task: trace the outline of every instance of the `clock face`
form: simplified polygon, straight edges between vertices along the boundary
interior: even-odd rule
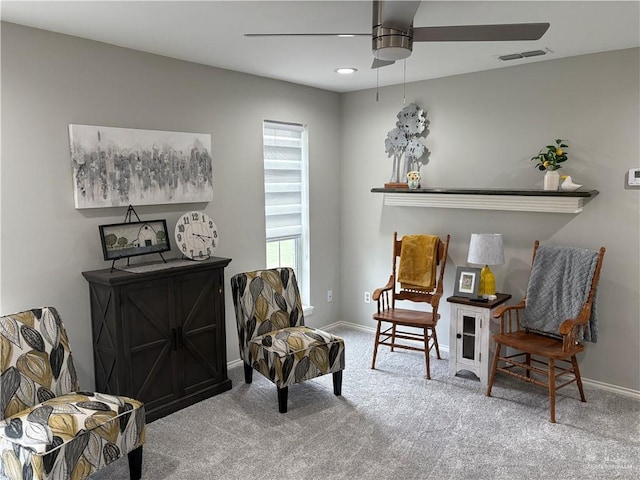
[[[177,221],[175,229],[175,238],[177,247],[184,256],[196,260],[203,260],[212,256],[218,244],[218,232],[215,224],[211,218],[203,212],[196,211],[192,211],[183,214]]]

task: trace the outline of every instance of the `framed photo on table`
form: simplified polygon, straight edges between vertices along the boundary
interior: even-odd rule
[[[144,221],[105,225],[100,225],[99,228],[104,260],[113,260],[135,256],[154,253],[162,253],[170,250],[170,246],[167,229],[166,220],[162,220]]]
[[[454,288],[454,294],[455,296],[471,298],[477,298],[479,289],[481,269],[472,267],[457,267],[456,278]]]

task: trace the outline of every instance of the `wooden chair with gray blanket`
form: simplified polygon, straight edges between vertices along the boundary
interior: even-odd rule
[[[395,231],[393,237],[392,272],[386,285],[374,291],[372,299],[377,302],[377,311],[373,315],[373,319],[377,321],[377,328],[371,369],[375,369],[378,345],[389,346],[392,352],[396,348],[425,352],[426,376],[430,380],[430,350],[435,348],[437,358],[441,359],[437,339],[436,326],[440,316],[438,312],[439,303],[443,293],[443,281],[450,235],[443,241],[436,235],[407,235],[399,240]],[[422,304],[432,311],[416,308],[395,308],[398,301],[407,301],[414,305]]]
[[[567,247],[556,247],[540,246],[537,240],[534,245],[532,268],[525,299],[516,305],[499,307],[493,315],[500,320],[500,333],[493,336],[496,346],[486,395],[490,397],[497,371],[549,389],[550,421],[555,424],[555,399],[557,390],[575,382],[582,402],[586,402],[576,355],[584,350],[583,341],[597,342],[596,292],[605,250],[603,246],[598,251]],[[518,352],[507,356],[507,347]],[[565,383],[556,384],[557,379]]]

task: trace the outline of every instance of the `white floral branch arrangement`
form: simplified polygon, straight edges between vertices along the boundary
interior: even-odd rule
[[[412,102],[411,104],[403,108],[397,115],[396,128],[389,131],[385,140],[385,150],[388,156],[394,159],[392,176],[390,182],[393,183],[404,182],[407,178],[407,173],[411,170],[419,170],[420,165],[419,161],[428,151],[418,138],[425,130],[427,123],[425,111]],[[403,155],[405,156],[401,174],[401,160]]]

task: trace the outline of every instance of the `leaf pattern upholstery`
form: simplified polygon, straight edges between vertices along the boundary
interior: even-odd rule
[[[328,332],[305,326],[301,299],[295,275],[291,268],[279,268],[236,274],[231,280],[232,292],[236,317],[240,354],[244,362],[259,372],[281,388],[329,373],[337,372],[345,368],[345,348],[343,339]]]
[[[88,477],[99,469],[142,445],[146,434],[145,411],[142,402],[127,397],[80,391],[66,331],[57,311],[50,306],[0,317],[0,479],[21,480],[75,480]]]

